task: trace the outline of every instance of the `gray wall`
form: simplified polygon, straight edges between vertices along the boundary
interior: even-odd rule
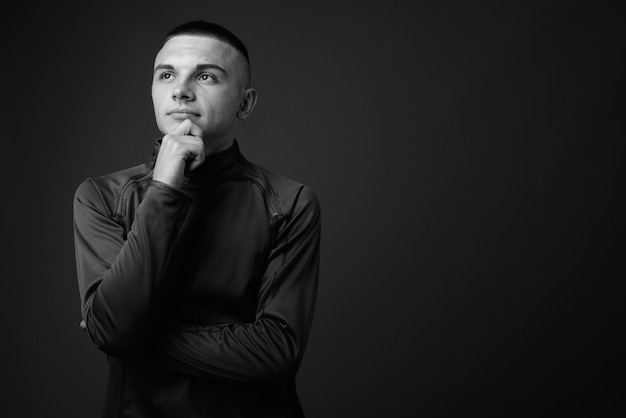
[[[597,411],[617,401],[615,340],[623,331],[621,278],[624,272],[623,181],[618,181],[618,167],[622,165],[624,69],[623,15],[606,8],[542,2],[505,6],[495,2],[431,2],[409,7],[394,3],[284,2],[192,2],[186,7],[154,3],[149,9],[129,4],[125,10],[99,5],[26,7],[4,17],[4,75],[5,101],[2,164],[4,238],[0,297],[2,309],[2,416],[98,417],[104,393],[106,359],[78,328],[80,313],[73,254],[71,202],[75,187],[87,176],[103,174],[145,161],[157,136],[150,100],[151,64],[165,32],[180,22],[200,18],[221,23],[239,35],[251,50],[253,81],[261,96],[254,115],[241,126],[237,138],[248,159],[308,184],[317,192],[323,208],[323,244],[319,301],[310,343],[298,379],[301,398],[309,417],[557,416],[581,410]]]

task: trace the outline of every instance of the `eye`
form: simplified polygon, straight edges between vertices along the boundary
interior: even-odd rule
[[[174,76],[170,73],[168,72],[164,72],[160,74],[159,77],[160,80],[168,80],[172,78]]]
[[[213,74],[209,73],[203,73],[199,75],[198,78],[201,81],[217,81],[217,79]]]

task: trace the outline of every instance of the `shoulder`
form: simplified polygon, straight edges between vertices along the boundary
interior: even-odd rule
[[[298,181],[256,164],[251,164],[254,168],[266,181],[271,196],[276,202],[282,214],[292,214],[303,210],[318,215],[320,211],[320,204],[316,194],[310,187]]]
[[[132,191],[143,184],[148,185],[151,178],[152,169],[145,164],[141,164],[101,176],[88,177],[79,184],[74,195],[74,200],[75,204],[82,204],[93,207],[100,210],[110,216],[114,214],[122,196]]]

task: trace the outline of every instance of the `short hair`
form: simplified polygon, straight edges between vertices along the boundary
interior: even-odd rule
[[[249,87],[251,80],[251,66],[248,51],[244,43],[233,33],[224,27],[215,23],[199,20],[184,23],[172,29],[165,37],[163,45],[172,38],[181,35],[194,35],[205,36],[216,39],[225,43],[237,50],[246,59],[245,77],[246,75],[246,87]]]

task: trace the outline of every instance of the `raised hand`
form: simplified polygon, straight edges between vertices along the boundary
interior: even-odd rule
[[[205,156],[204,145],[202,138],[202,130],[187,118],[170,132],[163,137],[153,172],[153,180],[162,182],[176,188],[179,188],[184,178],[185,170],[192,171],[204,163]]]

